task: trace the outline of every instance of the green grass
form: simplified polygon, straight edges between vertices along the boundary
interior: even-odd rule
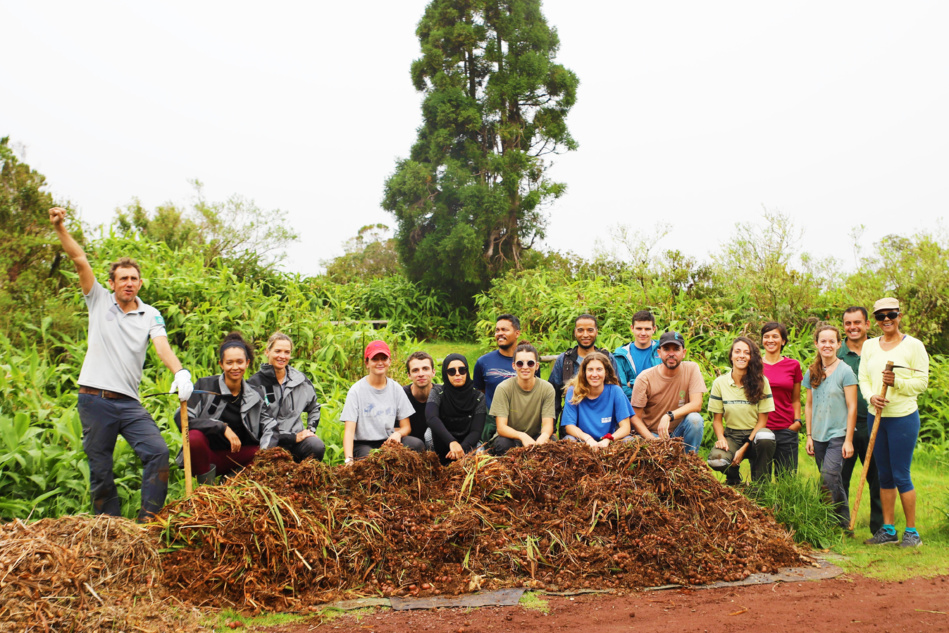
[[[545,614],[549,613],[549,602],[541,597],[541,594],[536,592],[526,591],[522,596],[519,602],[519,606],[526,609],[537,611]]]
[[[459,353],[464,355],[469,362],[469,366],[473,369],[474,365],[478,358],[485,353],[480,344],[475,342],[458,342],[439,340],[427,341],[420,343],[419,349],[426,351],[434,357],[437,362],[443,360],[449,353]]]
[[[213,627],[217,633],[238,632],[253,630],[259,627],[283,625],[301,621],[311,617],[302,615],[277,613],[272,613],[255,616],[245,616],[226,608],[208,620],[205,625]],[[230,623],[237,623],[241,625],[233,629]]]

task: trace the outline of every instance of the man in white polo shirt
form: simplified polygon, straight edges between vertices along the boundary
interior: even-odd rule
[[[158,356],[175,377],[171,393],[177,391],[180,401],[187,401],[193,390],[190,373],[184,369],[168,343],[163,318],[157,310],[141,301],[137,296],[142,284],[140,268],[134,260],[122,258],[111,265],[109,275],[110,294],[97,280],[83,250],[65,228],[65,210],[57,207],[49,211],[50,220],[65,251],[75,264],[89,313],[88,346],[79,377],[78,409],[83,429],[83,445],[89,463],[92,506],[95,514],[121,515],[121,505],[113,475],[113,452],[118,435],[122,435],[143,462],[140,520],[146,520],[163,508],[167,492],[169,472],[168,448],[155,422],[141,404],[138,392],[149,340],[153,342]]]

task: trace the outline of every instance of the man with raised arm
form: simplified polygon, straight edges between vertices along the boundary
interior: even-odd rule
[[[870,324],[866,308],[859,306],[850,306],[843,313],[843,328],[846,336],[845,343],[838,351],[837,356],[853,370],[854,374],[858,375],[863,345],[867,341]],[[851,479],[858,457],[863,464],[866,460],[869,441],[868,416],[868,403],[858,389],[857,394],[857,420],[853,438],[854,455],[845,459],[841,473],[844,489],[849,491]],[[870,496],[870,533],[875,534],[883,525],[883,512],[880,494],[880,483],[875,461],[871,459],[867,474],[867,480]]]
[[[631,401],[634,411],[632,422],[633,431],[647,439],[664,439],[683,437],[686,452],[695,453],[702,440],[704,421],[701,414],[703,395],[707,390],[698,365],[694,362],[684,360],[685,346],[683,337],[676,332],[666,332],[659,339],[659,354],[662,364],[644,371],[636,378]]]
[[[633,341],[617,348],[613,355],[617,370],[617,375],[620,385],[627,397],[632,397],[633,389],[636,379],[640,373],[661,363],[658,352],[659,342],[651,339],[656,330],[655,317],[649,310],[642,310],[635,313],[632,318],[631,330],[633,335]]]
[[[163,319],[159,312],[137,298],[142,282],[140,267],[134,260],[124,257],[111,264],[108,281],[111,294],[98,282],[83,250],[65,228],[65,210],[56,206],[49,211],[50,220],[65,251],[75,264],[89,314],[88,346],[79,377],[78,411],[83,429],[83,445],[89,464],[91,496],[94,514],[121,515],[121,506],[113,474],[113,454],[117,436],[122,435],[143,463],[140,521],[146,520],[161,510],[166,498],[169,474],[169,450],[154,420],[141,404],[138,392],[149,340],[164,364],[175,376],[171,393],[177,392],[180,401],[187,401],[193,390],[190,372],[184,369],[168,343]]]

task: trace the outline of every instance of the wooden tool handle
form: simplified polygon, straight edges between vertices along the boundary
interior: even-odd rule
[[[856,520],[860,502],[862,497],[863,489],[872,457],[875,442],[881,418],[882,408],[877,408],[875,415],[874,422],[869,438],[868,445],[858,485],[856,496],[849,526],[849,530],[853,531]],[[885,368],[885,372],[892,372],[894,365],[893,361],[887,361]],[[881,390],[880,397],[885,398],[889,386],[884,383]]]
[[[186,498],[190,497],[193,491],[192,482],[192,476],[188,421],[188,412],[187,401],[180,402],[180,412],[182,439],[182,446],[185,475],[185,492]]]

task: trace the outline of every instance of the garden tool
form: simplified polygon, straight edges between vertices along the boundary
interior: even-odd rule
[[[869,438],[866,455],[858,484],[857,492],[853,510],[851,516],[849,530],[853,531],[862,494],[868,471],[872,458],[873,450],[881,418],[882,408],[877,408],[872,429]],[[890,372],[896,367],[892,361],[887,361],[885,368],[885,372]],[[889,385],[883,384],[880,395],[881,398],[885,398]]]

